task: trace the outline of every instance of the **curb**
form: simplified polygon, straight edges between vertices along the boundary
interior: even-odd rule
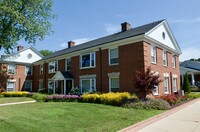
[[[29,101],[19,102],[10,103],[0,104],[0,106],[2,106],[13,105],[20,104],[33,103],[37,102],[34,100],[33,101]]]
[[[133,125],[123,129],[118,132],[135,132],[149,125],[166,117],[167,117],[172,114],[182,109],[183,108],[187,107],[199,101],[200,101],[200,98],[198,98],[183,104],[165,112],[158,115],[152,117],[143,121],[137,123]]]

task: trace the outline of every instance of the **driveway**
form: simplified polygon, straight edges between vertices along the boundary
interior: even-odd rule
[[[120,131],[123,132],[166,132],[200,132],[200,99],[196,99],[183,105],[168,111],[160,115],[158,115],[147,120],[136,124]]]

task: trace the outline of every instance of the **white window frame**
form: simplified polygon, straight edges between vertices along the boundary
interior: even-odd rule
[[[178,91],[177,88],[177,78],[173,78],[173,92],[177,92]]]
[[[25,69],[25,75],[30,76],[33,74],[33,71],[32,66],[27,66],[25,67],[26,71]],[[29,75],[30,74],[26,74],[28,73],[27,69],[29,68],[26,67],[29,67],[31,71],[31,74]]]
[[[65,70],[67,71],[71,71],[71,58],[66,58],[65,63]],[[68,69],[68,65],[67,61],[70,60],[70,69]]]
[[[156,64],[158,62],[156,60],[157,56],[156,47],[155,46],[151,46],[151,63]],[[153,60],[154,57],[154,62]]]
[[[172,68],[176,68],[176,59],[175,55],[172,55]]]
[[[52,92],[54,94],[58,94],[58,81],[56,81],[49,79],[48,82],[48,93],[50,93],[50,89],[52,88],[49,87],[49,83],[53,83]],[[57,91],[56,92],[56,90],[57,90]]]
[[[52,61],[48,63],[48,73],[54,73],[58,71],[58,61]],[[50,70],[50,63],[54,63],[53,66],[54,64],[54,69]],[[57,68],[56,66],[57,64]]]
[[[37,90],[43,89],[44,86],[43,79],[40,79],[39,82],[38,86],[39,85],[38,87],[40,88]],[[42,88],[41,86],[42,83]]]
[[[117,88],[120,89],[120,80],[119,76],[112,76],[110,77],[109,78],[109,92],[114,92],[112,90],[112,86],[111,81],[112,83],[111,79],[116,79],[116,77],[119,81],[119,85],[118,83],[119,87]],[[118,89],[118,91],[119,91],[119,90]]]
[[[91,52],[89,53],[88,53],[80,55],[80,67],[81,69],[94,68],[96,65],[96,56],[95,52]],[[86,67],[82,67],[82,57],[85,55],[90,55],[90,65]],[[92,54],[94,54],[94,66],[92,66]]]
[[[44,68],[43,64],[40,64],[40,75],[43,75]]]
[[[26,90],[26,83],[31,83],[30,87],[31,85],[30,90],[29,92],[33,91],[32,90],[32,83],[33,85],[32,80],[25,80],[24,85],[24,89],[26,92],[25,88]]]
[[[7,70],[8,75],[15,75],[16,73],[16,65],[15,64],[8,64],[8,72]],[[10,70],[14,71],[13,72],[13,74],[10,74],[9,71]],[[11,65],[14,66],[14,69],[10,69],[11,67]]]
[[[164,86],[165,94],[169,94],[169,77],[166,77],[165,75],[164,80]]]
[[[159,89],[157,85],[154,85],[153,95],[159,95]]]
[[[114,65],[118,65],[119,63],[119,51],[118,46],[117,48],[113,48],[109,49],[109,64],[110,66]],[[111,50],[117,50],[118,54],[117,53],[117,57],[111,58]],[[118,59],[118,63],[112,63],[111,65],[111,59]]]
[[[90,82],[90,87],[88,92],[91,92],[96,91],[96,78],[82,78],[80,79],[81,93],[83,93],[83,89],[82,85],[83,87],[82,82],[85,80],[89,80]],[[92,80],[94,83],[94,88],[92,90]]]
[[[11,81],[8,82],[7,83],[6,90],[7,92],[11,92],[11,91],[7,89],[13,89],[14,92],[16,88],[16,82],[12,82],[14,81],[10,82]],[[8,83],[13,83],[14,85],[14,87],[13,88],[9,87],[8,88]]]
[[[168,65],[167,60],[168,60],[167,57],[167,53],[164,49],[163,51],[163,62],[164,66],[167,66]]]

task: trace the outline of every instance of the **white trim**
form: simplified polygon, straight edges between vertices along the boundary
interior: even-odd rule
[[[164,78],[165,77],[169,77],[169,74],[167,73],[163,73]]]
[[[66,58],[65,61],[65,71],[71,71],[71,58]],[[70,70],[68,70],[68,68],[67,61],[70,60]]]
[[[33,75],[33,67],[31,66],[25,66],[25,75],[30,76]],[[31,71],[31,74],[29,75],[27,73],[27,67],[30,67]]]
[[[177,78],[177,75],[175,74],[172,75],[173,78]]]
[[[96,52],[89,52],[91,53],[87,53],[81,54],[79,58],[80,58],[80,69],[82,69],[95,68],[96,66]],[[82,56],[84,56],[85,55],[90,55],[90,66],[84,67],[82,67]],[[94,66],[92,66],[92,54],[94,54]]]
[[[10,75],[16,75],[16,64],[7,64],[7,74]],[[9,74],[9,65],[13,65],[15,67],[14,70],[14,74]]]
[[[58,70],[58,61],[52,61],[48,63],[48,73],[56,73]],[[50,66],[49,64],[51,63],[54,63],[54,69],[50,71],[50,68],[49,70]],[[55,66],[57,62],[57,68],[55,70]]]
[[[32,80],[26,80],[24,81],[24,85],[23,89],[25,90],[26,89],[25,84],[28,82],[32,83],[31,84],[30,91],[32,91],[32,86],[33,88],[32,84],[33,85],[32,81],[33,82]]]
[[[81,78],[80,81],[80,85],[81,93],[83,93],[82,82],[84,80],[89,80],[90,81],[90,85],[89,92],[93,91],[92,90],[96,91],[96,78]],[[94,81],[94,89],[92,89],[92,81]]]
[[[173,92],[177,92],[177,84],[177,78],[173,78],[173,87]],[[174,79],[175,81],[176,83],[174,83]],[[174,88],[175,88],[176,88],[175,90]],[[175,86],[176,87],[174,87],[174,86]]]
[[[43,75],[44,73],[44,64],[40,64],[39,66],[40,66],[39,72],[41,73],[38,74]],[[42,70],[42,74],[41,72]]]
[[[118,83],[120,89],[120,80],[119,76],[110,76],[109,79],[109,92],[112,92],[111,88],[112,89],[111,85],[112,87],[111,83],[111,79],[118,79],[119,81],[119,85]]]
[[[9,88],[8,87],[8,83],[14,83],[13,91],[16,91],[16,82],[7,81],[6,86],[6,91],[9,92],[8,90]]]
[[[164,77],[164,93],[165,91],[165,94],[169,94],[169,77]],[[166,81],[165,78],[166,80],[167,78],[167,84],[165,81]],[[168,88],[167,89],[167,90],[166,92],[165,90],[166,90],[165,88]],[[165,86],[165,82],[166,83],[166,87]]]
[[[119,77],[120,76],[120,72],[111,72],[113,73],[108,73],[108,77],[114,77],[118,76]]]
[[[78,77],[81,79],[85,79],[92,78],[96,78],[96,74],[92,74],[94,75],[82,75]]]
[[[156,86],[154,86],[156,90],[155,90],[157,92],[154,92],[154,90],[153,91],[153,95],[157,96],[158,94],[159,96],[159,87],[155,85]]]
[[[150,48],[151,54],[151,62],[152,64],[156,64],[157,62],[157,47],[153,45],[151,45],[151,50]],[[152,57],[154,57],[155,61],[152,61]],[[155,53],[154,54],[154,52],[155,52]]]
[[[172,56],[172,68],[176,68],[176,57],[173,53]],[[174,61],[174,62],[173,63],[173,61]]]
[[[167,51],[163,49],[163,53],[162,51],[163,55],[163,64],[164,66],[168,66],[168,62]]]

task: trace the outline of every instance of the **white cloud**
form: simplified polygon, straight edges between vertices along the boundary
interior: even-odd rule
[[[182,54],[180,56],[180,61],[188,60],[192,58],[196,58],[196,59],[200,58],[200,53],[199,55],[200,47],[199,49],[196,47],[190,47],[188,48],[182,49]]]
[[[168,21],[171,23],[184,24],[191,24],[200,22],[200,17],[195,17],[197,18],[189,19],[176,19],[172,20],[174,19]]]
[[[111,34],[116,33],[120,31],[120,25],[109,24],[105,24],[105,28],[106,34]]]
[[[81,38],[73,40],[75,43],[75,45],[78,45],[89,41],[93,39],[91,38]],[[64,42],[60,44],[60,47],[65,48],[69,47],[68,46],[68,42]]]

